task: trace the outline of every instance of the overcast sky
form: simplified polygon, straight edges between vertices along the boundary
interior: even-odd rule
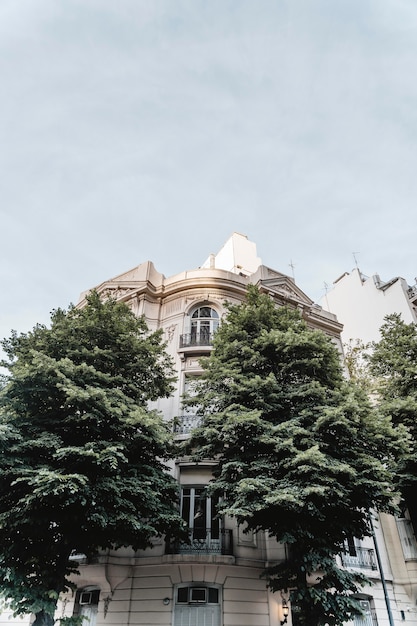
[[[234,230],[254,241],[264,264],[290,275],[294,264],[296,282],[316,302],[339,275],[354,268],[354,252],[364,274],[379,273],[383,281],[401,274],[411,285],[416,275],[417,123],[417,1],[408,0],[0,0],[0,186],[1,190],[0,337],[9,336],[11,328],[28,331],[38,322],[48,322],[50,310],[77,301],[80,292],[150,259],[166,277],[201,265],[211,252],[217,252]]]

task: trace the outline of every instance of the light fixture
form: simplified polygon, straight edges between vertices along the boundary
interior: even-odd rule
[[[282,626],[287,623],[287,619],[289,614],[289,608],[286,600],[283,597],[282,604],[282,610],[283,620],[280,620],[280,622],[281,626]]]
[[[170,603],[170,598],[167,597],[163,599],[163,604],[165,605],[169,605]]]

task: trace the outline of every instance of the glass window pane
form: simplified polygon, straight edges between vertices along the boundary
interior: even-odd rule
[[[188,603],[188,587],[181,587],[179,588],[178,589],[177,598],[177,602],[180,603]]]
[[[218,589],[216,588],[209,588],[208,591],[208,602],[218,604],[219,600],[219,596]]]
[[[188,525],[190,522],[190,489],[183,489],[182,496],[182,512],[181,510],[182,517]]]

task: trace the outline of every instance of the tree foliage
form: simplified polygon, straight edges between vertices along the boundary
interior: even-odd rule
[[[289,547],[289,558],[266,571],[272,590],[290,589],[293,606],[299,609],[298,623],[309,626],[342,624],[358,612],[358,603],[352,596],[366,580],[361,574],[349,572],[338,566],[336,556],[342,552],[346,539],[371,535],[368,517],[369,509],[392,510],[393,495],[392,474],[402,435],[392,425],[388,417],[381,417],[373,411],[362,389],[344,380],[338,352],[331,340],[322,332],[308,327],[298,311],[285,307],[277,308],[269,297],[252,287],[248,292],[247,302],[229,307],[228,314],[216,334],[212,355],[203,363],[204,373],[196,395],[184,402],[196,405],[202,416],[201,426],[193,432],[188,449],[198,458],[216,458],[215,474],[208,490],[221,498],[220,514],[230,515],[250,530],[264,530]],[[316,584],[311,584],[309,574],[314,575]]]
[[[386,317],[383,325],[380,330],[381,338],[379,342],[374,344],[370,360],[370,369],[373,375],[378,377],[379,410],[385,415],[390,417],[394,424],[405,426],[410,434],[412,445],[404,459],[398,475],[399,487],[406,505],[409,510],[415,530],[417,527],[417,504],[415,495],[417,487],[417,325],[404,323],[399,314],[393,314]]]
[[[131,545],[136,550],[149,546],[153,537],[168,532],[172,535],[181,530],[183,524],[175,509],[177,487],[165,469],[164,462],[171,454],[170,432],[158,413],[148,408],[148,402],[169,395],[172,389],[172,365],[164,350],[160,332],[150,333],[144,320],[136,318],[127,306],[111,300],[102,302],[96,293],[91,293],[85,308],[53,311],[50,328],[39,324],[29,334],[13,335],[2,343],[8,358],[6,365],[10,374],[0,394],[0,573],[3,594],[8,597],[17,613],[34,612],[41,618],[53,615],[59,593],[70,586],[69,578],[78,565],[68,559],[73,551],[92,557],[101,549]]]

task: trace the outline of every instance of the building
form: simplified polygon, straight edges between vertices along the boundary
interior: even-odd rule
[[[343,324],[342,339],[345,349],[358,343],[365,345],[380,340],[380,329],[386,316],[395,313],[400,314],[403,321],[407,323],[417,323],[417,283],[411,286],[400,276],[384,282],[377,273],[371,277],[366,276],[356,267],[349,273],[345,273],[333,282],[333,286],[321,301],[324,309],[336,315],[338,320]],[[403,510],[401,517],[396,518],[386,515],[379,516],[384,545],[389,559],[394,589],[396,594],[401,589],[406,592],[400,611],[401,622],[412,623],[417,614],[417,529],[414,528],[408,511]]]
[[[214,514],[215,502],[203,496],[203,490],[211,478],[212,462],[195,464],[185,457],[172,463],[172,470],[181,488],[181,510],[190,527],[190,544],[166,544],[161,538],[155,541],[152,549],[137,552],[127,549],[104,552],[92,563],[81,562],[80,575],[75,578],[78,591],[61,602],[57,616],[82,615],[88,617],[91,626],[279,626],[294,624],[291,613],[285,618],[282,596],[270,593],[260,576],[265,566],[285,558],[285,548],[265,533],[247,534],[231,519],[216,520]],[[201,267],[166,278],[149,261],[97,286],[98,293],[126,302],[137,315],[144,315],[150,330],[163,329],[168,350],[174,361],[178,377],[177,391],[169,398],[161,400],[156,404],[167,420],[174,420],[174,431],[177,439],[186,439],[198,417],[181,407],[181,396],[201,372],[199,358],[210,353],[213,335],[225,312],[225,302],[238,303],[244,300],[248,284],[255,284],[275,301],[277,306],[286,305],[299,309],[308,324],[327,333],[342,352],[340,335],[342,327],[335,316],[316,304],[299,289],[292,278],[264,265],[257,256],[255,244],[242,235],[234,233],[218,254],[209,256]],[[363,590],[361,598],[366,615],[355,626],[389,626],[380,572],[384,571],[391,606],[398,624],[404,619],[409,625],[417,626],[417,615],[406,612],[409,605],[415,605],[416,593],[407,587],[407,579],[396,583],[394,577],[403,565],[398,543],[398,563],[389,561],[379,519],[375,523],[380,560],[371,537],[363,542],[351,541],[340,559],[345,567],[361,570],[373,580],[374,586]],[[83,307],[85,300],[85,292],[77,306]],[[11,624],[6,615],[4,623]]]
[[[385,316],[394,313],[399,313],[406,323],[417,322],[417,284],[411,287],[402,277],[396,277],[386,282],[382,281],[377,273],[370,278],[363,274],[359,269],[355,267],[350,273],[346,272],[333,282],[333,286],[322,299],[321,303],[324,309],[335,314],[343,326],[342,337],[343,343],[360,340],[365,344],[379,339],[379,330],[383,323]]]

